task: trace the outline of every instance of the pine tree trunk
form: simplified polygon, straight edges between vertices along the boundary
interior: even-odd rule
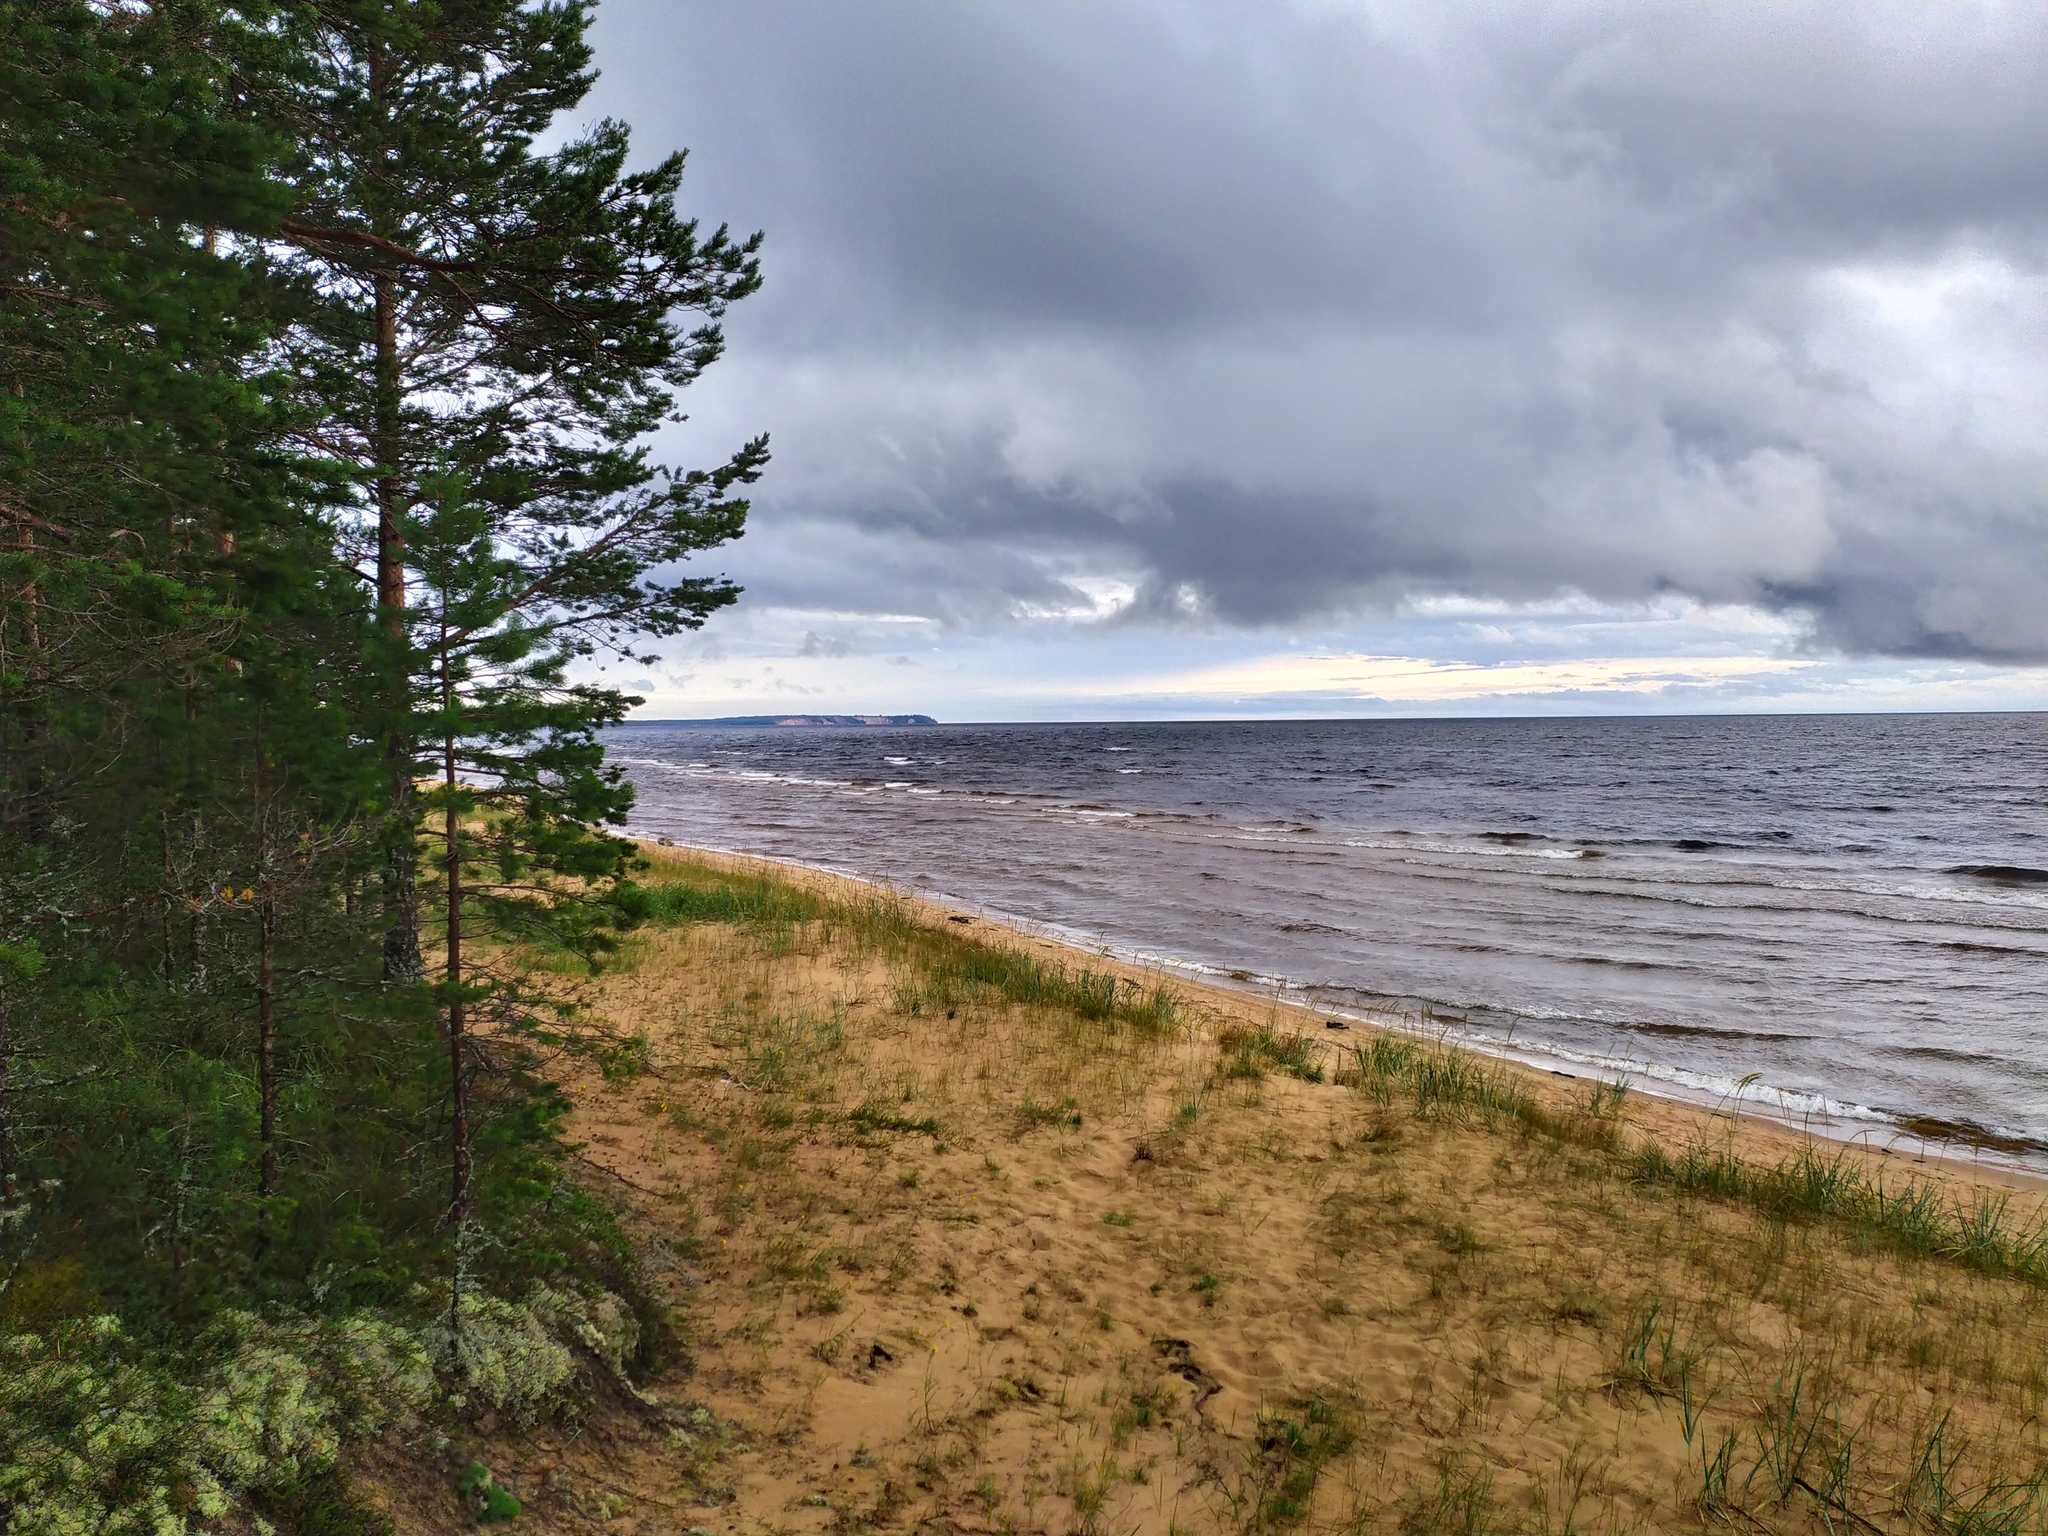
[[[383,969],[386,980],[416,980],[422,968],[418,929],[417,858],[410,806],[413,791],[411,741],[403,723],[407,713],[408,692],[403,667],[406,601],[402,520],[404,512],[397,321],[395,287],[388,275],[375,278],[377,363],[376,451],[384,472],[377,481],[378,522],[377,601],[379,618],[393,642],[393,662],[385,684],[390,721],[386,745],[391,801],[384,884],[384,910],[387,926],[383,942]]]
[[[4,982],[0,982],[0,1210],[11,1209],[18,1200],[18,1178],[17,1151],[14,1130],[13,1075],[12,1069],[15,1050],[12,1036],[7,990]]]
[[[400,386],[395,282],[388,274],[374,278],[376,342],[376,452],[383,471],[376,484],[379,515],[377,570],[378,609],[383,622],[395,637],[401,635],[406,600],[403,562],[404,544],[400,521],[404,511],[401,455]]]
[[[14,743],[10,740],[14,699],[0,694],[0,837],[29,836],[34,827],[33,804],[36,768],[32,755],[38,738],[34,718],[25,722],[19,780],[14,766]],[[14,1207],[18,1196],[17,1150],[14,1131],[13,1076],[14,1045],[5,978],[0,978],[0,1210]],[[41,642],[35,618],[36,589],[31,585],[24,588],[22,613],[23,653],[32,669],[39,665],[36,654]],[[0,667],[8,658],[6,609],[0,609]],[[32,536],[24,525],[18,538],[24,551],[32,547]],[[23,392],[18,380],[11,391],[18,400]]]
[[[210,881],[208,886],[197,887],[188,918],[188,975],[195,987],[203,979],[206,899],[210,893]],[[193,744],[196,739],[197,711],[193,680],[188,674],[183,691],[183,705],[186,724],[184,784],[179,794],[189,796],[198,777]],[[205,820],[196,806],[192,812],[190,829],[192,861],[190,872],[196,875],[204,866],[200,863]]]
[[[22,721],[23,769],[13,816],[24,839],[38,844],[47,838],[50,817],[39,753],[50,732],[46,701],[42,697],[47,680],[41,650],[43,633],[37,616],[41,598],[36,586],[32,582],[21,588],[21,623],[24,688],[23,695],[31,706]],[[19,530],[18,545],[26,555],[36,548],[33,534],[25,523]]]
[[[258,1063],[261,1110],[260,1127],[261,1157],[259,1175],[259,1195],[267,1201],[277,1190],[276,1130],[278,1093],[275,1069],[275,1028],[273,950],[275,911],[270,878],[264,875],[259,916],[258,1017]]]
[[[188,976],[195,991],[204,979],[206,924],[206,898],[209,893],[208,885],[197,885],[195,889],[195,898],[191,903],[187,926]],[[199,862],[204,828],[203,817],[196,810],[191,818],[192,873],[196,875],[202,867]]]
[[[160,910],[161,973],[166,989],[172,985],[176,975],[172,918],[174,870],[169,829],[169,811],[159,811],[159,828],[161,891]]]
[[[258,1066],[260,1109],[260,1137],[259,1196],[266,1201],[277,1191],[276,1125],[277,1117],[277,1087],[275,1071],[275,1010],[273,952],[275,925],[275,894],[271,866],[273,850],[265,768],[265,746],[259,725],[254,773],[256,838],[259,862],[259,910],[257,992],[258,1015]],[[267,1241],[267,1225],[262,1236]]]
[[[471,1158],[468,1091],[465,1056],[466,1006],[461,994],[463,979],[463,899],[459,812],[452,794],[456,783],[455,741],[452,737],[446,741],[445,783],[451,794],[445,815],[446,863],[446,975],[449,996],[447,1023],[452,1078],[451,1097],[453,1148],[450,1217],[459,1244],[471,1217]]]

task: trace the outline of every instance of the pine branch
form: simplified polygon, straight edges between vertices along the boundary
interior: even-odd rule
[[[311,226],[296,220],[287,219],[279,221],[278,232],[291,243],[313,251],[328,247],[358,248],[373,251],[388,257],[397,264],[417,267],[427,271],[447,273],[475,271],[480,266],[475,260],[451,260],[432,257],[409,249],[391,240],[363,231]]]

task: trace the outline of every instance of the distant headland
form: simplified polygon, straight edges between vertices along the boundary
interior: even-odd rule
[[[823,714],[770,715],[674,720],[641,720],[624,722],[629,725],[677,728],[736,728],[759,727],[790,728],[837,728],[934,726],[939,723],[931,716],[919,714],[878,715]]]

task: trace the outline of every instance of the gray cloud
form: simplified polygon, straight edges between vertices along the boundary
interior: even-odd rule
[[[1132,594],[1116,623],[1255,626],[1341,618],[1447,592],[1518,601],[1576,591],[1615,601],[1675,593],[1810,615],[1815,644],[1855,652],[2039,660],[2048,657],[2048,148],[2048,8],[1932,6],[1257,7],[614,5],[600,14],[601,106],[634,121],[646,146],[692,145],[691,206],[769,234],[769,288],[732,316],[733,355],[699,389],[687,445],[770,428],[778,456],[733,569],[759,601],[842,612],[915,613],[967,628],[1086,613],[1106,582]]]

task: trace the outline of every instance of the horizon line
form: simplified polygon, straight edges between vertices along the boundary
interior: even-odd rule
[[[604,729],[628,726],[692,726],[729,725],[733,728],[784,729],[926,729],[937,727],[1016,725],[1110,725],[1268,723],[1363,723],[1428,720],[1447,721],[1812,718],[1817,719],[1946,716],[2048,716],[2048,705],[2028,708],[1943,708],[1662,711],[1637,710],[1578,713],[1517,712],[1410,713],[1393,711],[1365,714],[1254,713],[1052,718],[942,719],[920,711],[785,711],[742,716],[690,717],[630,717]],[[858,723],[779,726],[775,724],[743,725],[738,722],[817,719],[823,722],[827,716]],[[889,718],[922,715],[922,721]]]

